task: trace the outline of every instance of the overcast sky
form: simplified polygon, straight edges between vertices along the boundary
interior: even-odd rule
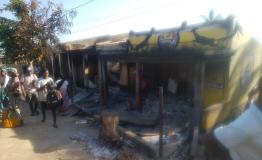
[[[230,14],[235,15],[242,26],[247,31],[262,43],[262,34],[261,30],[262,26],[261,20],[262,10],[261,8],[262,4],[259,0],[93,0],[88,4],[81,7],[77,8],[77,15],[74,21],[74,25],[71,29],[72,33],[68,35],[59,36],[62,42],[103,35],[112,35],[122,33],[127,33],[131,30],[136,31],[150,30],[151,27],[158,29],[175,27],[180,25],[183,21],[187,21],[190,24],[198,23],[204,21],[199,15],[204,15],[208,16],[210,10],[214,9],[215,14],[219,14],[225,17]],[[70,9],[76,7],[89,1],[90,0],[52,0],[57,3],[62,3],[65,9]],[[9,0],[0,0],[0,7],[2,7]],[[11,17],[10,13],[1,13],[1,16]],[[46,0],[41,0],[42,2]]]

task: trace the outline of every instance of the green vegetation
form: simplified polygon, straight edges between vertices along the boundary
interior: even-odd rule
[[[15,20],[11,20],[4,17],[0,17],[0,47],[5,56],[7,60],[12,62],[19,61],[31,61],[40,60],[48,55],[56,45],[59,41],[58,36],[59,34],[63,34],[70,33],[69,27],[72,25],[72,20],[77,13],[73,10],[64,10],[62,6],[49,1],[45,5],[36,0],[30,0],[29,2],[24,0],[10,0],[1,11],[6,11],[11,12],[15,16]]]

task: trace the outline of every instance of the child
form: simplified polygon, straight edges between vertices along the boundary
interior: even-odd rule
[[[63,103],[61,103],[62,107],[61,105],[60,111],[64,113],[65,115],[66,113],[66,112],[68,109],[69,100],[68,93],[68,87],[69,83],[63,75],[60,75],[58,80],[56,81],[57,89],[58,90],[59,90],[63,98]]]
[[[43,111],[43,117],[44,115],[43,119],[45,122],[45,113],[46,109],[49,109],[52,111],[53,119],[53,126],[54,128],[58,128],[56,121],[56,112],[59,106],[61,105],[62,97],[61,93],[57,90],[56,90],[54,85],[50,84],[48,84],[47,87],[48,91],[47,98],[47,104],[46,108],[44,106]]]

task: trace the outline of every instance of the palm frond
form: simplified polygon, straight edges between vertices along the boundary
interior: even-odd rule
[[[213,21],[215,16],[214,15],[214,9],[212,9],[209,13],[209,17],[208,15],[209,21]]]

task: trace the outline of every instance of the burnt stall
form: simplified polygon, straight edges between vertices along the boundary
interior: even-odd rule
[[[73,85],[76,87],[84,88],[85,87],[95,88],[96,85],[97,87],[97,72],[98,56],[95,50],[95,46],[94,48],[93,46],[86,49],[75,50],[71,50],[60,53],[57,59],[57,63],[59,64],[59,72],[61,73],[72,80]]]
[[[118,116],[120,124],[120,132],[124,134],[128,138],[139,139],[136,141],[149,150],[148,151],[149,155],[154,157],[158,156],[159,139],[160,103],[159,87],[163,87],[164,91],[163,110],[163,140],[164,156],[182,157],[188,155],[190,150],[192,155],[194,154],[200,129],[202,98],[204,79],[205,61],[208,57],[201,55],[199,51],[193,50],[181,50],[174,53],[167,53],[163,54],[153,53],[135,53],[129,54],[125,53],[117,54],[100,53],[99,66],[99,77],[101,100],[101,106],[104,111]],[[109,66],[114,63],[118,65],[118,80],[114,80],[114,84],[110,78],[111,70]]]

